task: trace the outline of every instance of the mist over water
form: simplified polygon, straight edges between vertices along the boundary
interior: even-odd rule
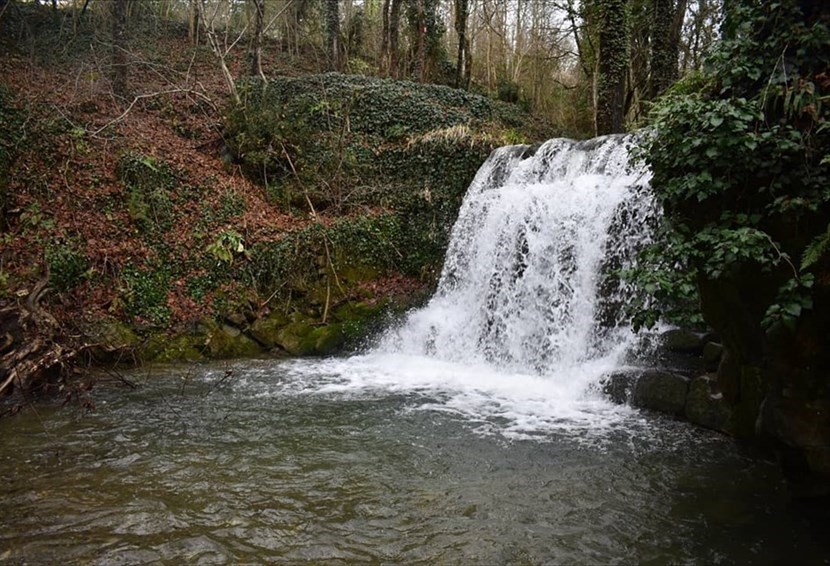
[[[626,300],[624,285],[604,279],[613,270],[632,266],[636,250],[651,239],[650,221],[656,209],[648,188],[649,173],[630,166],[628,154],[631,136],[608,136],[584,142],[552,139],[535,150],[526,146],[509,146],[494,151],[471,184],[455,224],[437,292],[426,306],[411,313],[399,324],[388,330],[368,353],[348,359],[312,363],[296,362],[296,371],[329,374],[333,381],[319,386],[327,391],[443,391],[443,408],[475,418],[500,418],[505,434],[532,434],[554,429],[591,427],[597,434],[632,414],[627,408],[611,406],[593,387],[604,373],[616,367],[636,337],[613,309]]]

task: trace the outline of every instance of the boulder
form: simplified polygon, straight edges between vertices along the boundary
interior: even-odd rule
[[[663,348],[670,352],[677,353],[698,355],[702,354],[705,343],[705,335],[684,329],[672,329],[662,333],[660,337],[660,343]]]
[[[702,353],[703,360],[706,370],[712,372],[716,371],[723,356],[724,348],[722,344],[710,341],[704,345]]]
[[[628,402],[632,391],[643,370],[636,367],[636,369],[621,369],[613,372],[602,377],[600,384],[600,390],[606,395],[615,403],[620,404],[624,404]]]
[[[721,393],[714,393],[715,380],[708,376],[699,376],[691,381],[686,401],[685,416],[690,422],[704,427],[722,432],[727,432],[731,416],[731,412]]]
[[[257,356],[262,353],[261,347],[253,340],[234,327],[224,324],[220,325],[213,321],[203,321],[202,326],[206,330],[207,338],[204,343],[207,348],[207,354],[210,358],[221,359],[241,358]]]
[[[279,340],[278,335],[281,329],[285,327],[290,322],[289,318],[280,312],[273,312],[266,317],[260,318],[253,322],[249,331],[251,335],[261,344],[266,348],[271,349],[277,347]]]
[[[199,361],[204,359],[205,343],[206,338],[204,335],[186,334],[171,337],[164,334],[154,335],[149,339],[143,351],[143,357],[146,361],[157,362]]]
[[[656,369],[647,369],[642,371],[634,386],[630,398],[630,402],[632,406],[649,409],[678,416],[684,416],[686,403],[686,399],[689,388],[689,379],[685,377],[668,371]]]

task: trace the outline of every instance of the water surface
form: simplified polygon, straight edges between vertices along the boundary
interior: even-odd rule
[[[173,564],[301,563],[484,564],[764,564],[780,562],[827,563],[828,547],[806,520],[788,507],[785,488],[775,466],[742,453],[729,439],[689,425],[606,405],[605,426],[593,430],[584,420],[563,418],[557,427],[542,413],[535,433],[532,428],[534,405],[485,392],[465,398],[452,386],[391,387],[344,380],[339,362],[256,361],[224,365],[154,368],[128,374],[140,386],[134,390],[102,384],[92,394],[96,410],[39,406],[2,422],[0,470],[7,487],[0,503],[0,559],[8,563]],[[481,400],[492,394],[490,411]]]

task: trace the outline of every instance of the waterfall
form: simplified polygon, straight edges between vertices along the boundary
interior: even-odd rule
[[[454,227],[438,289],[427,305],[408,314],[401,323],[389,329],[369,352],[348,358],[294,362],[292,371],[299,388],[329,394],[386,395],[390,392],[411,396],[419,409],[446,411],[466,417],[484,431],[523,438],[565,433],[584,439],[597,439],[633,418],[630,408],[612,405],[595,387],[603,374],[617,367],[635,337],[620,314],[620,306],[630,299],[625,285],[612,273],[635,265],[637,249],[649,241],[656,208],[648,186],[649,173],[629,166],[628,146],[636,141],[631,136],[608,136],[587,141],[551,140],[538,147],[512,146],[495,150],[471,183]]]
[[[425,307],[410,314],[402,325],[389,331],[379,346],[380,351],[419,355],[452,362],[486,364],[502,370],[545,374],[594,360],[619,355],[633,336],[616,311],[625,300],[625,290],[613,276],[613,270],[633,266],[636,250],[650,239],[649,223],[656,210],[648,189],[648,172],[630,166],[627,148],[633,141],[631,136],[608,136],[580,142],[563,139],[550,140],[535,150],[527,146],[509,146],[494,151],[472,182],[455,224],[437,292]]]

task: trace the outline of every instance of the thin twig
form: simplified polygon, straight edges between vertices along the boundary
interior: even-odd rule
[[[211,101],[208,97],[191,89],[177,88],[164,91],[139,95],[137,95],[122,114],[98,129],[89,134],[94,137],[113,125],[119,122],[125,118],[136,104],[141,100],[168,94],[183,93],[191,93],[201,97],[206,100]]]

